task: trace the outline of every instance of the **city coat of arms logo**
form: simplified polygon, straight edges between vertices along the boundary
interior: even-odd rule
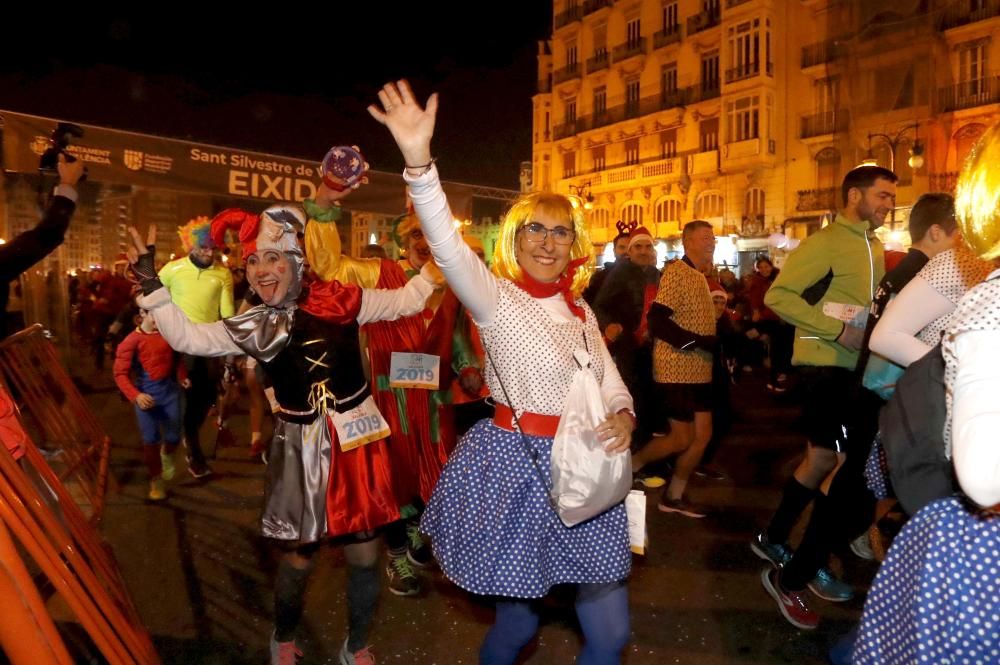
[[[143,163],[143,152],[131,150],[124,150],[123,160],[126,167],[131,170],[136,171],[141,170]]]

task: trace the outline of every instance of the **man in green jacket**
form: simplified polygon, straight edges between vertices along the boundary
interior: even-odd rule
[[[829,553],[827,535],[838,530],[830,522],[851,509],[849,502],[832,507],[838,498],[821,495],[818,488],[846,454],[867,454],[874,432],[865,432],[863,411],[873,407],[859,402],[855,369],[864,338],[865,318],[884,269],[883,247],[874,234],[895,205],[897,175],[877,166],[861,166],[847,173],[842,184],[843,209],[832,223],[807,239],[791,254],[763,302],[796,329],[792,364],[799,366],[804,391],[803,412],[807,438],[806,455],[786,485],[782,500],[768,528],[759,533],[750,545],[755,554],[775,566],[762,574],[762,582],[788,621],[799,628],[809,629],[818,626],[818,616],[808,607],[803,592],[806,587],[822,598],[836,602],[848,601],[854,594],[849,586],[835,579],[824,566]],[[786,544],[792,527],[812,500],[817,502],[805,537],[794,557]]]

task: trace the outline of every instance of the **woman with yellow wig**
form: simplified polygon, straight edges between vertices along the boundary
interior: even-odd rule
[[[565,527],[549,502],[551,447],[577,363],[573,353],[586,350],[610,415],[596,429],[610,455],[627,452],[634,424],[632,400],[605,346],[593,312],[580,297],[591,270],[590,246],[582,213],[565,196],[538,192],[522,197],[506,215],[495,252],[493,275],[459,236],[430,154],[438,98],[432,95],[425,110],[414,99],[407,83],[387,84],[379,93],[382,108],[369,107],[372,116],[389,128],[404,156],[409,193],[437,264],[478,327],[487,356],[486,381],[497,404],[494,419],[480,421],[460,441],[443,472],[422,519],[422,530],[431,536],[434,553],[444,573],[464,590],[498,598],[496,620],[481,646],[480,663],[490,665],[512,664],[538,628],[538,615],[534,600],[545,596],[554,584],[577,584],[576,609],[586,640],[578,662],[582,665],[617,664],[629,635],[627,581],[631,560],[625,510],[622,503],[574,527]]]
[[[851,663],[859,664],[936,663],[1000,663],[1000,442],[997,435],[1000,427],[1000,268],[963,296],[948,325],[942,341],[945,389],[941,397],[947,405],[942,455],[953,462],[958,494],[931,502],[913,516],[894,541],[868,595]],[[987,132],[970,154],[957,183],[955,207],[963,239],[975,254],[1000,266],[1000,124]]]

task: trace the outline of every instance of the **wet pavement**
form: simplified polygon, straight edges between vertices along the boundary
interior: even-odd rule
[[[732,479],[724,481],[691,480],[690,497],[719,511],[702,521],[656,512],[656,492],[648,491],[649,552],[636,558],[630,583],[632,634],[625,661],[629,665],[676,663],[825,663],[829,646],[859,618],[864,592],[876,568],[848,553],[833,558],[833,568],[860,591],[856,600],[839,605],[813,599],[824,620],[817,631],[800,631],[787,624],[760,585],[761,561],[751,554],[747,543],[777,505],[781,488],[802,453],[802,438],[794,432],[798,412],[793,395],[775,397],[767,392],[760,376],[745,374],[734,390],[735,422],[715,461]],[[223,664],[264,663],[271,626],[271,580],[277,562],[267,543],[257,536],[256,525],[264,484],[264,466],[248,459],[247,414],[239,412],[231,421],[241,447],[220,449],[211,463],[217,474],[202,482],[189,477],[181,460],[166,503],[152,504],[144,500],[147,488],[132,412],[108,380],[87,370],[84,377],[95,389],[86,396],[115,442],[112,469],[121,491],[109,496],[102,531],[114,550],[136,604],[165,664]],[[426,594],[402,599],[383,589],[378,617],[371,640],[379,663],[476,664],[478,646],[493,618],[489,601],[468,595],[436,573],[426,575]],[[299,641],[305,655],[302,664],[334,663],[346,632],[345,567],[339,550],[323,550],[310,585]],[[559,589],[543,605],[541,630],[520,661],[535,664],[573,663],[581,638],[572,612],[572,593]],[[205,429],[209,451],[215,435]]]

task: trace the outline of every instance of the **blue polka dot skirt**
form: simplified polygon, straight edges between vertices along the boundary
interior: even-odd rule
[[[1000,519],[974,515],[956,497],[934,501],[922,509],[906,524],[893,543],[868,595],[853,656],[854,665],[916,663],[953,664],[1000,664]]]
[[[602,583],[623,580],[629,575],[631,560],[624,503],[618,505],[588,521],[572,527],[565,527],[549,501],[551,438],[525,436],[499,428],[489,420],[481,420],[462,438],[444,469],[422,519],[421,530],[431,537],[434,554],[447,577],[462,588],[477,594],[522,598],[544,597],[553,585],[567,583]],[[524,442],[538,458],[534,469]]]

